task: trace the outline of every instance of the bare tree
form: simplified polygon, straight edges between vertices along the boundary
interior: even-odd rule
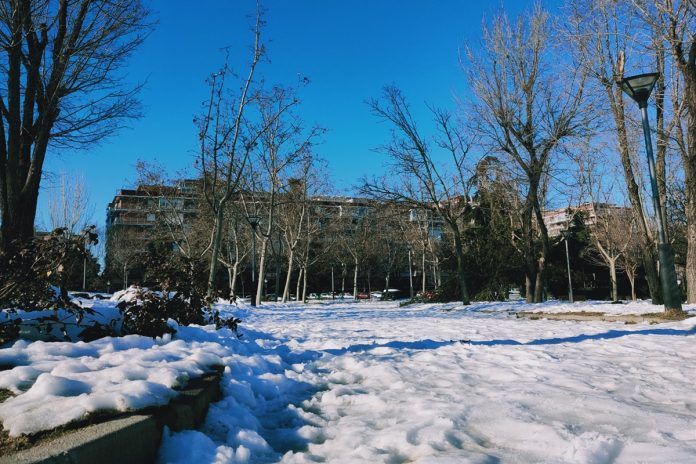
[[[671,83],[671,100],[674,117],[673,131],[667,132],[681,157],[687,201],[685,210],[687,222],[686,230],[687,240],[686,278],[687,284],[687,302],[696,304],[696,3],[692,0],[633,0],[632,4],[640,14],[642,19],[650,25],[656,37],[655,50],[662,52],[664,47],[669,57],[674,76]],[[665,201],[665,191],[664,186],[661,192]],[[658,143],[661,134],[658,130]],[[663,65],[661,71],[665,74]]]
[[[251,252],[251,244],[248,238],[251,233],[251,229],[240,205],[236,202],[232,202],[228,205],[230,210],[227,214],[227,223],[222,245],[222,251],[219,258],[220,263],[227,269],[228,279],[229,293],[232,300],[236,295],[236,287],[239,274],[243,271],[245,261]]]
[[[245,200],[248,196],[252,203],[245,208],[251,208],[258,214],[263,214],[263,221],[257,231],[261,236],[261,247],[259,255],[258,282],[256,293],[256,304],[260,304],[262,298],[267,254],[272,239],[276,232],[277,210],[284,188],[293,177],[293,170],[298,166],[305,166],[311,158],[311,148],[324,129],[315,127],[305,130],[300,119],[290,109],[299,103],[294,89],[275,87],[259,101],[260,120],[259,125],[259,143],[247,176],[249,188]]]
[[[635,230],[633,226],[635,222],[628,210],[624,211],[612,208],[606,204],[592,202],[593,209],[596,219],[594,224],[589,227],[593,252],[586,255],[590,262],[605,266],[609,269],[612,301],[618,301],[618,288],[617,271],[622,269],[628,270],[632,286],[632,294],[635,294],[635,268],[631,259],[625,256],[629,247],[635,243],[633,234]]]
[[[49,217],[49,224],[51,229],[64,228],[70,234],[75,235],[79,233],[87,227],[92,218],[93,208],[90,199],[90,195],[85,183],[84,175],[78,174],[69,175],[63,171],[59,176],[57,185],[51,191],[48,199]]]
[[[282,302],[288,302],[290,295],[290,290],[291,280],[296,263],[296,252],[300,243],[308,212],[308,203],[306,200],[306,188],[304,180],[298,180],[291,183],[289,192],[287,194],[287,200],[281,208],[278,217],[278,226],[282,232],[288,261],[286,279],[282,296]]]
[[[432,113],[439,134],[431,140],[426,140],[420,133],[418,125],[412,117],[408,103],[400,90],[388,85],[383,91],[382,99],[368,102],[375,115],[390,123],[393,129],[391,143],[381,148],[391,159],[392,174],[388,178],[365,181],[361,191],[379,200],[387,201],[421,211],[431,211],[445,223],[451,232],[457,263],[457,279],[463,304],[469,304],[470,300],[466,279],[466,266],[462,238],[462,229],[467,226],[463,221],[464,212],[469,208],[469,195],[472,183],[472,176],[467,170],[466,164],[470,143],[449,112],[433,108]]]
[[[361,268],[369,258],[371,252],[371,248],[375,226],[375,222],[372,208],[367,206],[359,206],[357,207],[345,207],[340,218],[341,224],[340,228],[339,245],[345,251],[348,256],[353,268],[353,298],[357,300],[358,294],[358,282]]]
[[[640,188],[641,180],[640,171],[636,172],[638,149],[631,141],[639,137],[630,137],[632,126],[622,91],[616,82],[623,78],[627,56],[642,46],[636,42],[636,31],[639,25],[631,5],[627,2],[621,1],[617,2],[605,0],[586,0],[574,4],[571,22],[571,35],[579,64],[587,70],[593,82],[604,96],[603,100],[608,107],[610,134],[614,139],[620,159],[629,200],[638,230],[642,252],[642,262],[653,303],[658,304],[661,300],[660,288],[656,262],[656,251],[654,234],[642,200]],[[664,126],[658,139],[660,155],[660,173],[664,174],[664,135],[665,131]],[[665,125],[662,120],[658,122],[658,127]],[[662,97],[658,87],[658,98]]]
[[[544,296],[546,259],[549,251],[548,233],[543,220],[544,192],[550,169],[552,156],[561,150],[565,142],[584,133],[590,123],[581,105],[585,78],[564,66],[551,42],[552,18],[538,5],[532,11],[521,16],[512,24],[504,13],[494,18],[490,25],[484,26],[482,51],[467,51],[467,61],[469,82],[475,96],[473,123],[482,140],[492,152],[505,155],[518,167],[525,193],[522,220],[522,248],[525,259],[526,298],[528,302],[541,302]],[[540,245],[539,250],[536,240],[538,233]]]
[[[0,172],[1,248],[7,251],[15,240],[25,240],[32,237],[41,178],[48,147],[86,147],[114,133],[123,126],[125,120],[140,115],[136,97],[140,86],[127,87],[119,72],[126,60],[143,41],[149,30],[146,22],[148,13],[139,0],[13,0],[0,3],[0,47],[3,52],[0,59],[0,70],[6,76],[1,87],[0,110]]]
[[[113,230],[107,235],[108,260],[107,265],[117,276],[119,272],[125,290],[128,286],[129,280],[129,274],[141,259],[145,251],[146,245],[146,241],[141,237],[135,236],[121,229]]]
[[[297,103],[296,99],[283,99],[263,94],[256,83],[255,78],[256,69],[264,53],[264,47],[261,41],[261,32],[263,24],[261,8],[257,7],[256,20],[253,28],[254,40],[251,60],[245,77],[241,83],[237,94],[229,92],[226,84],[231,73],[226,62],[221,71],[213,75],[210,80],[210,96],[204,110],[204,114],[196,121],[199,128],[199,146],[197,164],[201,171],[203,195],[211,210],[213,227],[210,242],[210,259],[207,298],[211,299],[215,291],[217,274],[224,233],[226,207],[232,198],[237,198],[241,192],[242,178],[246,173],[251,154],[284,112]],[[253,106],[259,111],[253,115]]]
[[[631,297],[632,301],[636,301],[636,280],[641,262],[641,245],[637,235],[637,229],[634,218],[627,218],[624,215],[624,224],[621,224],[621,228],[625,231],[628,230],[629,232],[627,243],[617,263],[617,268],[625,273],[629,281],[631,288]],[[630,219],[630,221],[625,220]]]

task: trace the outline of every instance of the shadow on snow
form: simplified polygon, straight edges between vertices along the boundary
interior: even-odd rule
[[[612,330],[595,334],[582,334],[574,336],[540,339],[523,342],[511,339],[486,340],[480,341],[460,340],[438,341],[429,339],[414,341],[393,341],[381,344],[360,344],[338,349],[328,349],[322,351],[334,355],[341,355],[347,353],[368,351],[378,348],[408,349],[415,350],[429,350],[455,344],[463,344],[483,346],[519,346],[552,345],[567,343],[578,343],[589,340],[599,340],[614,339],[632,335],[686,336],[696,334],[696,326],[689,329],[658,328],[628,331],[624,330]]]

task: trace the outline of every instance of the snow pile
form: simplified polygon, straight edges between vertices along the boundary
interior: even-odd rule
[[[148,337],[132,335],[118,338],[107,337],[88,343],[16,341],[10,348],[0,349],[0,364],[16,366],[10,370],[0,371],[0,388],[8,389],[17,395],[0,403],[0,420],[11,436],[35,433],[85,418],[87,414],[99,411],[125,411],[166,404],[176,393],[174,388],[186,385],[189,378],[198,377],[215,365],[222,365],[222,357],[230,355],[230,350],[217,343],[185,338],[174,340],[170,337],[154,340]]]
[[[149,293],[149,289],[136,286],[131,286],[126,289],[115,292],[110,298],[110,301],[115,303],[128,302],[133,302],[137,301],[139,297],[144,293]]]
[[[696,462],[696,349],[696,318],[657,326],[652,325],[516,319],[494,303],[475,305],[466,310],[442,311],[444,305],[417,305],[400,309],[395,303],[378,302],[366,304],[342,303],[309,306],[272,304],[252,310],[228,308],[256,332],[245,346],[250,351],[225,358],[228,369],[225,379],[225,400],[213,406],[202,431],[169,435],[162,445],[160,462],[539,462],[601,463],[614,462]],[[595,303],[573,305],[576,311],[591,311]],[[528,310],[536,307],[515,303],[516,310]]]

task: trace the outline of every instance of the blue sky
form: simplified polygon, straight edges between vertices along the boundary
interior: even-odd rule
[[[265,34],[270,62],[262,68],[267,83],[294,83],[299,75],[309,76],[311,84],[302,90],[301,116],[309,124],[318,124],[328,129],[317,152],[328,161],[333,186],[341,193],[350,193],[363,175],[384,173],[384,157],[373,150],[388,140],[388,129],[370,114],[364,100],[378,96],[384,84],[395,84],[404,90],[417,117],[426,118],[424,103],[454,107],[453,95],[466,95],[465,79],[458,62],[459,49],[466,43],[478,44],[482,17],[503,7],[512,15],[531,3],[526,1],[402,0],[267,0],[264,5],[267,9]],[[106,206],[119,188],[133,186],[136,181],[134,165],[139,159],[156,160],[173,172],[191,167],[196,143],[196,130],[192,122],[207,94],[205,78],[221,66],[224,56],[221,48],[228,47],[235,63],[244,63],[252,39],[249,26],[256,2],[248,0],[160,0],[148,2],[158,23],[153,33],[130,61],[125,73],[127,81],[147,82],[142,95],[144,118],[131,122],[131,128],[95,147],[79,152],[49,152],[46,168],[49,174],[43,182],[37,222],[46,214],[46,199],[53,184],[51,175],[63,172],[84,174],[94,203],[94,222],[103,225]]]

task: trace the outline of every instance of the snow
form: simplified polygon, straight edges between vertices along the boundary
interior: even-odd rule
[[[332,301],[320,303],[270,303],[256,308],[219,303],[221,314],[243,319],[241,341],[230,330],[196,326],[178,327],[176,335],[157,339],[135,336],[102,339],[88,343],[19,341],[0,351],[0,363],[17,366],[0,373],[0,386],[18,395],[0,404],[0,419],[10,434],[31,433],[82,418],[91,412],[108,409],[122,411],[166,403],[186,381],[216,365],[224,365],[222,401],[212,404],[202,428],[176,433],[166,430],[158,458],[161,463],[269,463],[351,462],[390,463],[531,462],[578,463],[696,462],[696,318],[656,325],[517,319],[516,311],[582,311],[618,314],[655,312],[658,307],[642,302],[614,305],[600,302],[527,304],[523,302],[478,303],[465,308],[457,304],[420,304],[400,308],[397,302]],[[108,308],[117,302],[94,303]]]
[[[0,388],[10,389],[16,395],[0,403],[0,420],[11,436],[36,433],[85,418],[88,414],[100,411],[126,411],[167,404],[176,394],[174,388],[184,386],[189,378],[198,377],[216,365],[222,365],[222,357],[230,353],[218,343],[188,339],[173,340],[169,337],[155,339],[134,335],[115,338],[107,337],[88,343],[16,341],[10,348],[0,349],[0,364],[15,365],[12,369],[0,371]],[[197,329],[206,333],[215,329],[210,327]]]
[[[560,463],[659,462],[694,462],[696,458],[696,349],[696,318],[665,324],[655,325],[517,319],[507,312],[537,309],[523,303],[482,303],[465,309],[457,305],[417,305],[401,308],[394,302],[338,302],[321,304],[270,304],[254,309],[222,305],[220,309],[243,319],[245,335],[236,353],[225,358],[224,400],[213,405],[201,430],[166,434],[160,453],[161,463],[208,462],[274,462],[297,463],[320,462],[556,462]],[[572,304],[572,311],[599,311],[620,306],[623,313],[655,312],[655,307],[644,303],[613,305],[592,302]],[[542,310],[560,311],[550,302]]]

